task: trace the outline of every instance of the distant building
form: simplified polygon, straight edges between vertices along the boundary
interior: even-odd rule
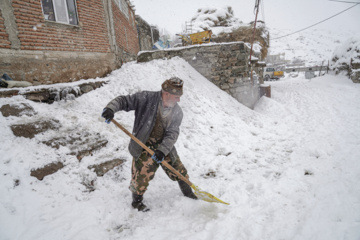
[[[152,50],[153,47],[155,43],[159,40],[160,36],[159,31],[156,27],[149,24],[143,19],[140,16],[136,15],[135,17],[138,30],[139,40],[140,49],[141,51]]]
[[[119,68],[123,62],[135,60],[138,52],[140,51],[137,28],[135,23],[134,6],[127,0],[105,0],[99,1],[91,0],[0,0],[0,73],[6,73],[15,80],[28,81],[34,84],[48,84],[73,81],[104,76],[113,70]]]

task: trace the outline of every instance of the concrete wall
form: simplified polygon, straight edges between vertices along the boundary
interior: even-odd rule
[[[259,98],[259,83],[256,81],[251,82],[250,75],[250,66],[248,61],[250,50],[243,42],[237,42],[233,43],[225,43],[217,44],[197,45],[170,50],[142,52],[138,57],[138,62],[146,62],[155,59],[170,58],[178,56],[184,59],[200,73],[210,81],[220,88],[228,93],[240,102],[252,109]],[[263,68],[254,66],[254,70],[258,75],[262,76]]]
[[[27,0],[0,0],[0,71],[8,73],[14,80],[28,81],[34,84],[48,84],[75,81],[81,79],[100,77],[121,66],[122,62],[135,60],[139,49],[135,19],[130,7],[128,18],[120,11],[116,3],[112,0],[76,0],[79,24],[75,25],[66,24],[45,20],[42,10],[41,1]]]
[[[96,53],[80,52],[58,51],[33,51],[27,50],[17,51],[9,49],[1,49],[0,75],[6,73],[15,80],[22,81],[27,81],[33,83],[34,85],[59,83],[76,81],[80,79],[85,79],[99,77],[103,76],[107,74],[117,67],[115,64],[116,60],[115,54],[111,53]]]

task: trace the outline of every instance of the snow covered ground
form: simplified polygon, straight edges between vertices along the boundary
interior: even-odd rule
[[[248,109],[217,88],[198,73],[182,59],[177,58],[170,60],[158,60],[142,64],[129,63],[105,78],[109,83],[103,87],[82,96],[73,101],[61,101],[50,105],[28,101],[19,96],[0,99],[0,105],[26,102],[39,113],[32,117],[4,117],[0,115],[1,130],[0,161],[0,240],[122,239],[246,239],[250,240],[269,239],[360,240],[360,104],[360,85],[353,83],[345,77],[327,75],[309,80],[302,76],[271,82],[272,98],[262,97],[254,110]],[[129,139],[122,131],[112,124],[105,124],[100,115],[105,105],[117,95],[134,93],[140,90],[159,90],[162,82],[173,75],[185,79],[184,94],[180,102],[184,115],[180,136],[176,144],[181,158],[188,170],[192,182],[230,204],[226,205],[193,200],[183,197],[176,183],[170,181],[160,168],[145,195],[145,202],[152,210],[146,213],[138,212],[131,208],[131,194],[129,190],[131,157],[127,150]],[[8,126],[13,124],[54,117],[66,128],[98,132],[109,141],[106,147],[79,162],[66,147],[55,149],[40,143],[43,138],[59,134],[51,130],[32,139],[15,137]],[[127,160],[124,165],[109,172],[102,177],[98,177],[86,167],[95,163],[100,163],[115,158],[123,158]],[[65,164],[64,168],[40,181],[30,175],[31,170],[59,160]],[[133,113],[119,112],[115,118],[131,131],[134,117]],[[89,193],[81,182],[96,180],[95,191]]]

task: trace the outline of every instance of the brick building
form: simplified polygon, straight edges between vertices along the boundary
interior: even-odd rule
[[[127,0],[0,0],[0,74],[6,73],[15,80],[28,81],[34,84],[48,84],[73,81],[103,76],[115,69],[120,67],[123,62],[134,60],[140,49],[137,30],[135,22],[134,6]]]

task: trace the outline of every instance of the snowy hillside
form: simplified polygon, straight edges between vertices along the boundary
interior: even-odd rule
[[[177,58],[170,60],[158,60],[142,64],[129,63],[105,78],[109,83],[103,87],[71,101],[61,101],[50,105],[28,101],[20,96],[0,99],[0,105],[27,103],[38,113],[34,116],[10,117],[0,116],[2,142],[0,146],[0,235],[2,240],[81,239],[91,240],[104,239],[204,239],[255,240],[262,239],[275,240],[279,239],[356,240],[360,239],[360,166],[358,162],[360,155],[360,106],[356,100],[360,98],[360,86],[343,77],[325,76],[308,81],[302,77],[272,82],[272,99],[262,98],[254,110],[248,109],[210,83],[183,60]],[[173,75],[185,80],[184,95],[180,102],[184,115],[180,136],[176,144],[181,158],[188,170],[192,182],[230,204],[226,205],[196,201],[183,197],[176,183],[170,181],[160,168],[145,195],[145,202],[152,210],[146,213],[138,212],[131,208],[131,194],[128,188],[130,180],[131,157],[127,150],[129,138],[112,124],[106,125],[100,115],[103,107],[117,95],[134,93],[141,90],[159,90],[162,82]],[[109,141],[107,146],[91,156],[84,157],[80,163],[65,146],[55,149],[41,143],[44,138],[55,136],[65,129],[98,133]],[[15,124],[54,117],[62,126],[60,132],[50,131],[37,135],[32,139],[15,137],[8,126]],[[125,164],[100,177],[88,169],[89,165],[102,162],[115,157],[126,159]],[[40,181],[30,175],[30,170],[55,161],[62,161],[66,167]],[[116,119],[131,131],[134,117],[132,112],[126,113],[116,113]],[[83,181],[94,181],[95,191],[88,192]]]
[[[342,30],[332,30],[310,29],[282,38],[278,38],[295,32],[294,30],[270,29],[270,43],[269,54],[274,55],[282,53],[285,53],[285,60],[289,60],[291,63],[304,62],[305,66],[313,66],[322,64],[327,65],[329,60],[331,61],[335,49],[347,41],[350,37],[359,35],[359,33]]]

